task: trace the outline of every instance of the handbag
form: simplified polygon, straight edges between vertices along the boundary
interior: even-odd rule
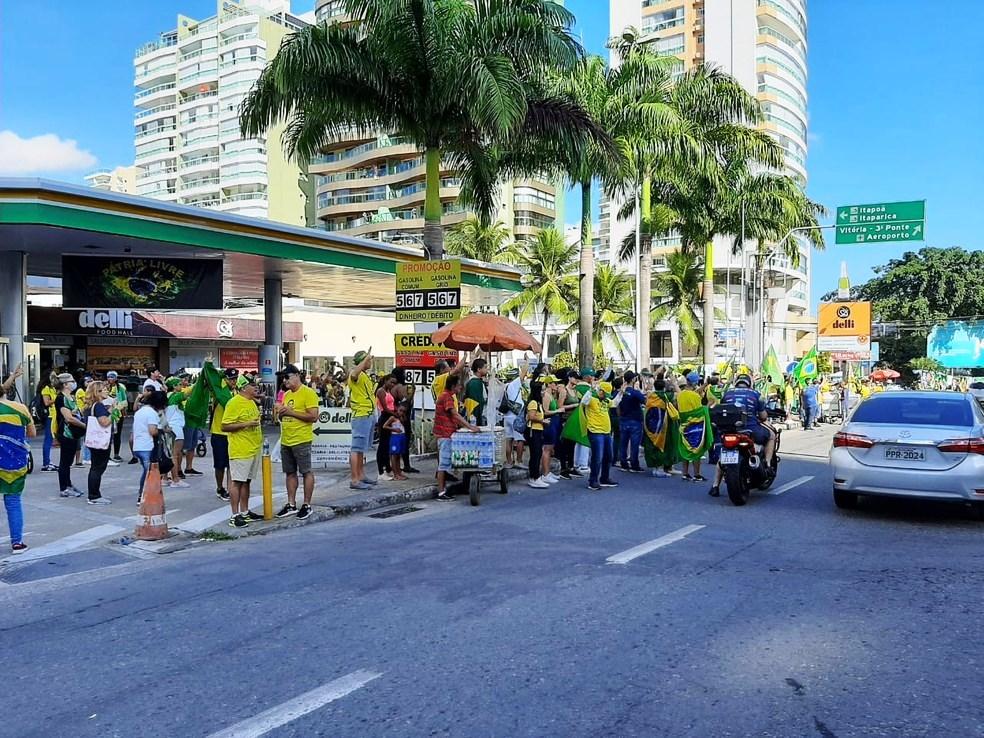
[[[174,464],[171,455],[170,444],[165,441],[165,434],[160,432],[155,436],[154,443],[154,447],[152,451],[150,461],[157,464],[159,473],[163,477],[170,473],[174,467]]]
[[[87,419],[87,424],[84,441],[84,445],[89,449],[102,450],[108,449],[112,438],[112,425],[104,427],[98,422],[98,418],[94,415],[90,414]]]

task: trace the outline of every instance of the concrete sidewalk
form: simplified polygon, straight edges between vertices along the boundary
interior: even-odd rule
[[[831,448],[833,436],[841,428],[841,424],[821,424],[814,429],[808,431],[798,427],[783,431],[781,437],[780,455],[792,455],[822,459],[827,459]]]

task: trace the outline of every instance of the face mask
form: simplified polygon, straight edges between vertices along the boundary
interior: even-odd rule
[[[75,382],[70,382],[69,381],[68,386],[71,391],[75,391],[77,388],[77,383]]]

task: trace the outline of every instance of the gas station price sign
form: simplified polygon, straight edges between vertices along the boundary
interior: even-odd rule
[[[447,322],[455,320],[460,317],[461,307],[461,260],[452,260],[405,262],[398,264],[396,268],[396,294],[395,299],[396,319],[400,321],[417,322]]]

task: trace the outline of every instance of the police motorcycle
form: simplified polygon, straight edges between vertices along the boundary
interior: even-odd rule
[[[775,433],[775,448],[771,465],[767,466],[764,460],[764,445],[757,442],[750,430],[746,428],[748,412],[733,404],[722,403],[711,409],[711,421],[717,433],[720,444],[720,464],[729,499],[736,507],[747,504],[752,489],[768,490],[776,479],[780,459],[779,453],[781,432],[771,425],[767,426]],[[781,409],[768,409],[769,420],[778,420],[780,414],[784,414]]]

